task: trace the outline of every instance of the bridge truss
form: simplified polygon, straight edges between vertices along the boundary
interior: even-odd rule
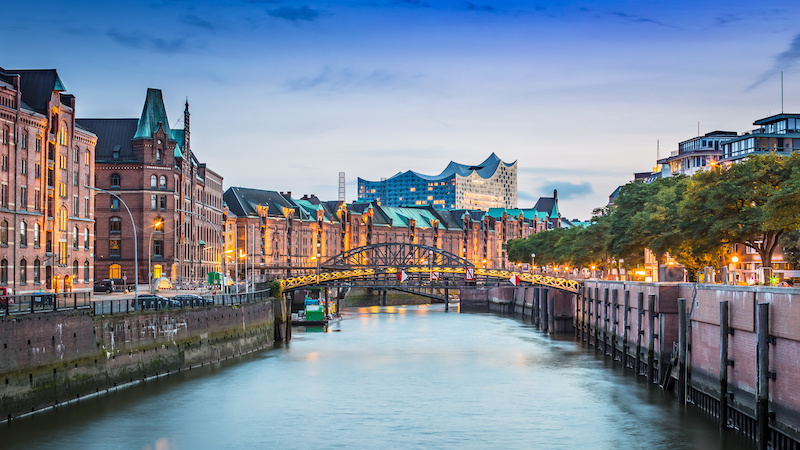
[[[518,277],[520,283],[548,287],[572,293],[579,293],[581,282],[561,278],[502,270],[477,268],[467,260],[451,253],[433,247],[404,243],[383,243],[356,248],[333,257],[321,264],[319,273],[280,280],[284,290],[288,291],[316,285],[339,286],[352,286],[382,288],[394,288],[406,286],[447,287],[451,288],[472,287],[479,285],[511,285],[510,279],[514,276]],[[397,277],[399,271],[404,271],[409,278],[404,282],[400,282]],[[474,281],[466,281],[466,273],[468,269],[474,273]]]

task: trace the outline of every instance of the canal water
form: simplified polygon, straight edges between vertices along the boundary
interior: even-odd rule
[[[713,419],[692,408],[683,408],[657,388],[646,384],[574,341],[553,339],[518,319],[487,314],[462,314],[444,311],[442,305],[420,306],[346,309],[344,319],[326,331],[296,329],[290,344],[241,358],[151,380],[29,416],[0,425],[0,447],[7,449],[149,449],[469,448],[620,449],[752,449],[752,441],[718,430]]]

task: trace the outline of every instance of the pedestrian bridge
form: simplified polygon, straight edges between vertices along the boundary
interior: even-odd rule
[[[353,249],[330,258],[320,264],[319,273],[279,280],[285,292],[310,286],[351,286],[385,288],[408,286],[445,287],[453,288],[472,287],[479,285],[512,285],[512,278],[516,277],[517,285],[523,284],[548,287],[571,293],[579,293],[580,282],[568,279],[495,269],[476,268],[473,264],[464,258],[434,247],[404,243],[383,243],[369,245]]]

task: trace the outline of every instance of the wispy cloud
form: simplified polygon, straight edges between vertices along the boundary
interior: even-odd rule
[[[424,1],[420,0],[397,0],[392,2],[395,5],[410,7],[421,8],[430,8],[431,6],[430,4]]]
[[[788,70],[797,64],[800,59],[800,34],[797,34],[793,39],[788,49],[777,56],[772,68],[763,73],[754,83],[747,88],[747,92],[759,86],[778,73],[782,70]]]
[[[204,29],[208,31],[213,32],[217,30],[219,27],[212,22],[199,17],[194,15],[188,15],[181,18],[182,22],[186,24],[197,28]]]
[[[488,4],[478,4],[470,2],[466,2],[466,9],[469,11],[495,13],[500,11],[493,6]]]
[[[639,16],[629,14],[622,12],[612,12],[611,15],[625,21],[633,23],[642,24],[649,24],[669,28],[676,28],[675,26],[669,25],[657,20]]]
[[[269,10],[267,13],[271,16],[278,18],[296,22],[305,21],[313,21],[319,19],[322,15],[320,11],[304,5],[300,7],[285,6],[280,8]]]
[[[339,70],[334,70],[329,67],[325,67],[318,75],[307,77],[302,77],[290,80],[284,84],[290,91],[306,91],[316,89],[323,89],[339,91],[347,91],[357,89],[364,89],[379,88],[394,83],[398,79],[397,75],[392,74],[383,70],[376,70],[365,73],[360,73],[348,68]]]
[[[168,54],[172,54],[188,52],[204,47],[204,43],[190,42],[182,38],[170,39],[149,36],[139,33],[131,33],[127,34],[111,29],[106,33],[110,38],[119,44],[129,48]]]

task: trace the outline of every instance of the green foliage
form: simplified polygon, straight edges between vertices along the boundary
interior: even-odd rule
[[[280,280],[272,280],[274,281],[270,281],[268,285],[270,290],[270,296],[274,298],[281,298],[283,293],[283,288],[281,285]]]

